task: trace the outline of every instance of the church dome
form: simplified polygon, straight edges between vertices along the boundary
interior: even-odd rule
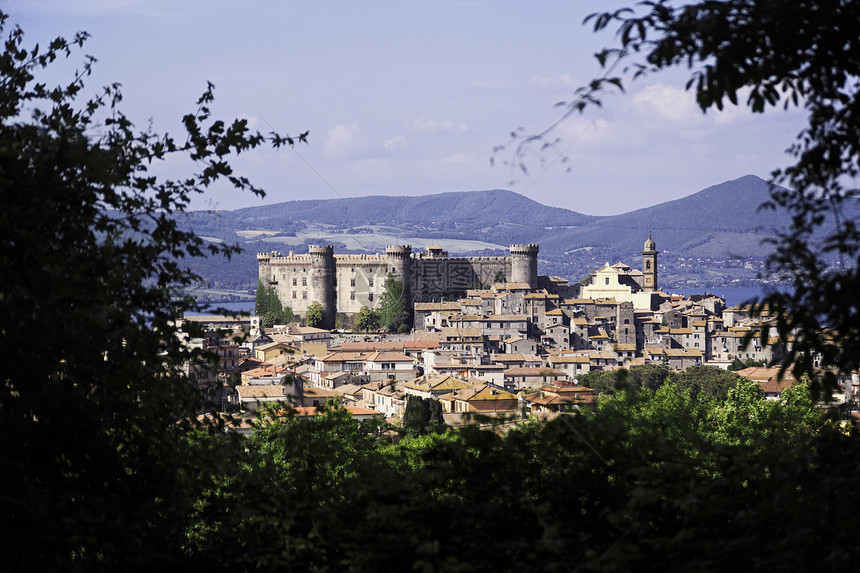
[[[651,238],[650,232],[648,238],[644,244],[644,250],[647,251],[651,251],[656,250],[656,245],[655,243]]]

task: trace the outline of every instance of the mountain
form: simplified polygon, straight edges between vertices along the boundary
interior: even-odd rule
[[[557,226],[586,224],[598,218],[559,208],[549,207],[516,193],[504,190],[489,190],[485,191],[452,192],[413,197],[372,196],[342,199],[293,201],[264,206],[239,209],[231,212],[239,220],[267,227],[298,222],[318,222],[341,227],[350,227],[366,225],[415,225],[427,228],[446,227],[454,222],[461,226],[479,229],[499,223],[521,224],[524,219],[541,221],[548,225]]]
[[[239,242],[246,251],[229,261],[194,261],[191,266],[216,286],[252,289],[256,280],[256,252],[272,250],[306,252],[308,244],[334,244],[337,252],[381,252],[387,244],[410,244],[417,250],[429,243],[440,244],[452,254],[503,254],[512,243],[540,243],[541,249],[539,272],[577,280],[604,262],[618,260],[637,266],[644,241],[650,233],[662,254],[660,261],[663,282],[679,285],[754,281],[769,248],[763,241],[790,221],[785,213],[758,209],[768,198],[769,183],[751,174],[701,190],[683,198],[613,216],[592,216],[565,209],[546,206],[512,191],[496,190],[445,193],[415,197],[376,196],[326,200],[295,201],[229,211],[185,213],[182,225],[213,241]],[[854,204],[851,217],[860,213]]]
[[[787,213],[759,209],[769,197],[769,183],[752,175],[715,185],[683,198],[615,216],[601,218],[584,228],[567,230],[543,241],[541,246],[552,252],[588,247],[604,248],[610,245],[620,251],[640,250],[645,237],[651,232],[661,251],[695,257],[712,258],[737,257],[762,257],[768,254],[769,248],[762,240],[772,235],[776,229],[783,228],[790,222]]]

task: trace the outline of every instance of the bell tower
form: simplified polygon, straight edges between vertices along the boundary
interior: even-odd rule
[[[657,256],[658,252],[649,232],[649,236],[644,245],[644,249],[642,253],[643,259],[643,265],[642,269],[643,275],[643,290],[650,292],[658,290]]]

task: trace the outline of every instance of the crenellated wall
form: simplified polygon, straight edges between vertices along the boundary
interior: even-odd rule
[[[274,287],[283,304],[292,308],[295,313],[304,314],[311,302],[321,302],[333,324],[335,312],[351,314],[358,312],[362,306],[376,308],[385,289],[385,281],[389,272],[406,283],[407,295],[411,302],[426,302],[455,299],[464,295],[466,290],[499,282],[518,282],[537,285],[537,245],[513,245],[510,257],[451,257],[439,247],[429,245],[424,252],[413,252],[410,245],[387,246],[385,254],[335,255],[331,246],[312,246],[307,254],[282,256],[278,251],[258,254],[259,276],[263,283]]]

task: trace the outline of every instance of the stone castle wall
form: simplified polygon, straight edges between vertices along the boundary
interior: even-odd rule
[[[428,247],[427,251],[413,253],[410,246],[389,246],[385,254],[365,255],[335,255],[331,246],[311,247],[308,254],[282,256],[278,251],[258,254],[259,276],[263,283],[274,287],[283,304],[292,308],[295,313],[303,314],[311,303],[319,301],[333,318],[335,311],[350,314],[358,312],[362,306],[376,308],[385,289],[385,281],[389,271],[401,280],[408,275],[407,290],[411,302],[429,302],[456,298],[464,295],[467,289],[490,285],[497,282],[522,282],[537,287],[537,245],[512,245],[512,257],[450,257],[439,247]]]

